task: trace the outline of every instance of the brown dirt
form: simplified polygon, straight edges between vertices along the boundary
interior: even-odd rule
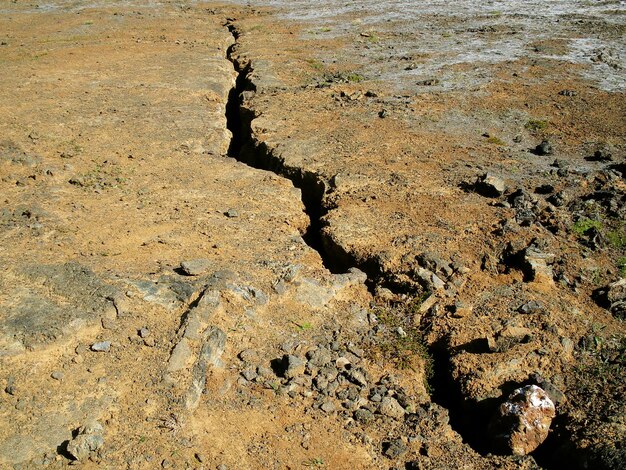
[[[626,108],[623,93],[603,91],[581,74],[585,66],[533,55],[485,67],[490,80],[449,89],[423,84],[390,83],[381,77],[396,63],[375,60],[380,51],[399,44],[392,24],[374,38],[349,32],[322,38],[308,33],[310,26],[277,19],[275,11],[200,3],[191,6],[121,2],[104,6],[65,5],[49,9],[2,1],[0,61],[3,70],[0,97],[0,260],[5,267],[0,277],[0,466],[19,468],[80,466],[90,468],[419,468],[556,468],[566,458],[571,465],[619,468],[624,462],[624,324],[598,290],[623,276]],[[531,456],[493,455],[486,429],[495,408],[516,386],[536,382],[557,397],[557,415],[549,439]],[[319,385],[323,367],[312,366],[293,381],[282,377],[280,360],[286,353],[302,357],[320,347],[351,366],[335,368],[337,392]],[[80,426],[96,418],[104,427],[104,446],[77,462],[65,450]],[[504,179],[508,189],[496,198],[486,198],[473,183],[486,171]],[[402,418],[383,415],[373,397],[378,387],[404,407]],[[569,43],[563,38],[532,43],[536,54],[562,55]],[[549,271],[532,273],[527,248],[553,255]],[[180,269],[181,261],[203,259],[203,272],[189,276]],[[528,151],[548,139],[555,153],[542,157]],[[224,354],[217,352],[210,332],[225,333]],[[109,353],[89,350],[97,341],[111,341]],[[532,300],[542,304],[538,311],[520,313],[519,308]],[[612,154],[611,162],[590,158],[598,148]],[[355,410],[373,411],[371,423],[356,419]],[[461,63],[445,70],[461,74],[472,68]],[[419,36],[400,36],[412,48]],[[415,53],[412,62],[430,60]]]

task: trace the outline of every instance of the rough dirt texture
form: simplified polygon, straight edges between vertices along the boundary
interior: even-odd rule
[[[2,1],[0,5],[0,238],[0,385],[0,466],[11,468],[82,466],[112,468],[560,468],[623,468],[626,461],[625,371],[626,176],[626,104],[623,91],[624,13],[621,1],[569,12],[549,11],[559,24],[547,32],[542,18],[504,9],[433,10],[375,17],[369,9],[309,9],[306,2],[250,7],[189,2],[49,2],[45,5]],[[524,385],[539,385],[556,406],[548,439],[528,455],[516,456],[502,450],[488,424],[512,391]]]

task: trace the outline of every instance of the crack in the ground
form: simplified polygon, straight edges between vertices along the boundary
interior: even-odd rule
[[[368,274],[368,286],[372,292],[377,285],[384,285],[397,294],[404,293],[415,295],[416,286],[403,284],[394,279],[394,273],[385,272],[381,262],[375,254],[361,260],[322,232],[327,223],[323,218],[329,212],[322,202],[329,183],[320,175],[302,168],[290,166],[264,142],[255,139],[252,130],[252,122],[256,117],[255,112],[245,106],[243,93],[256,92],[256,87],[250,77],[253,71],[252,63],[236,54],[240,32],[231,18],[225,24],[235,41],[227,50],[227,58],[233,65],[237,74],[235,87],[230,92],[226,110],[227,128],[233,133],[228,153],[230,157],[251,167],[272,172],[277,175],[290,180],[295,187],[301,190],[303,204],[310,221],[307,231],[302,236],[307,245],[319,253],[326,268],[333,273],[345,272],[354,265]],[[466,402],[452,376],[450,369],[451,353],[440,345],[432,345],[427,348],[433,360],[434,374],[430,381],[432,401],[448,410],[452,427],[462,436],[467,445],[483,456],[490,454],[490,447],[484,434],[493,404],[478,406]],[[550,443],[534,454],[544,464],[546,449],[554,449],[553,438]],[[476,433],[476,423],[480,423],[480,433]]]
[[[355,265],[330,254],[322,240],[321,231],[324,225],[322,218],[326,212],[322,204],[322,200],[327,185],[319,175],[299,168],[286,165],[283,159],[275,155],[265,143],[256,141],[253,137],[251,127],[252,120],[256,117],[253,112],[243,106],[242,92],[256,92],[256,87],[249,77],[253,69],[250,62],[243,63],[233,54],[238,44],[239,32],[230,19],[226,24],[235,41],[227,50],[227,58],[233,65],[237,74],[235,87],[230,92],[226,110],[227,128],[232,132],[232,138],[228,154],[231,157],[254,168],[270,171],[279,176],[289,179],[296,188],[300,189],[302,196],[302,202],[310,222],[306,232],[301,235],[307,245],[319,253],[325,267],[333,273],[344,273],[349,268]]]

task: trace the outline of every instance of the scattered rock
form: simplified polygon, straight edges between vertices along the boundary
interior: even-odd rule
[[[543,313],[544,311],[544,307],[542,303],[534,300],[532,300],[522,305],[518,310],[520,313],[527,314]]]
[[[284,373],[285,378],[293,378],[303,374],[305,370],[306,365],[305,361],[298,357],[293,355],[285,355],[283,358],[283,364],[285,368]]]
[[[182,261],[180,267],[185,274],[189,276],[197,276],[202,274],[208,271],[211,265],[209,260],[205,259],[193,259],[195,260]]]
[[[385,416],[391,417],[395,419],[399,419],[403,418],[406,412],[405,410],[398,402],[395,398],[386,396],[382,399],[380,407],[380,413]]]
[[[553,151],[552,145],[546,140],[545,140],[535,147],[534,152],[536,155],[543,156],[552,155]]]
[[[478,179],[475,185],[476,191],[484,196],[493,198],[501,196],[506,190],[506,185],[503,179],[489,173],[487,173]]]
[[[97,342],[91,345],[91,349],[92,351],[101,352],[109,352],[111,347],[111,342],[109,341],[104,341],[100,342]]]
[[[144,327],[139,330],[138,333],[141,338],[148,338],[150,335],[150,331],[149,329]]]
[[[320,409],[326,413],[333,413],[336,409],[335,404],[331,401],[325,401],[320,407]]]
[[[231,209],[233,208],[229,209],[225,212],[225,215],[230,218],[234,218],[239,217],[239,212],[235,209]]]
[[[547,437],[552,420],[555,416],[555,406],[544,390],[535,385],[530,385],[515,390],[505,402],[501,404],[489,427],[490,433],[498,450],[507,453],[517,455],[526,455],[536,449]]]
[[[405,443],[399,437],[398,439],[394,439],[390,441],[383,444],[383,454],[387,457],[391,459],[396,459],[407,451],[407,447]]]
[[[53,371],[51,375],[52,378],[59,381],[63,380],[65,374],[61,371]]]
[[[374,414],[370,411],[366,409],[362,408],[358,409],[354,412],[354,419],[359,422],[363,424],[367,424],[373,421],[374,419]]]
[[[94,452],[100,449],[104,445],[103,428],[97,421],[95,421],[79,428],[77,436],[68,443],[67,447],[67,451],[75,460],[83,460],[89,457]]]

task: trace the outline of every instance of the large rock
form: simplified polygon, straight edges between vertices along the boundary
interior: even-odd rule
[[[103,427],[96,421],[81,427],[78,431],[78,435],[68,443],[67,448],[68,453],[77,460],[83,460],[89,457],[94,452],[100,449],[104,444],[103,431]]]
[[[530,385],[515,390],[505,402],[501,404],[490,424],[489,430],[498,451],[505,453],[517,455],[525,455],[536,449],[547,437],[552,420],[555,416],[555,408],[554,404],[545,391],[536,385]]]

